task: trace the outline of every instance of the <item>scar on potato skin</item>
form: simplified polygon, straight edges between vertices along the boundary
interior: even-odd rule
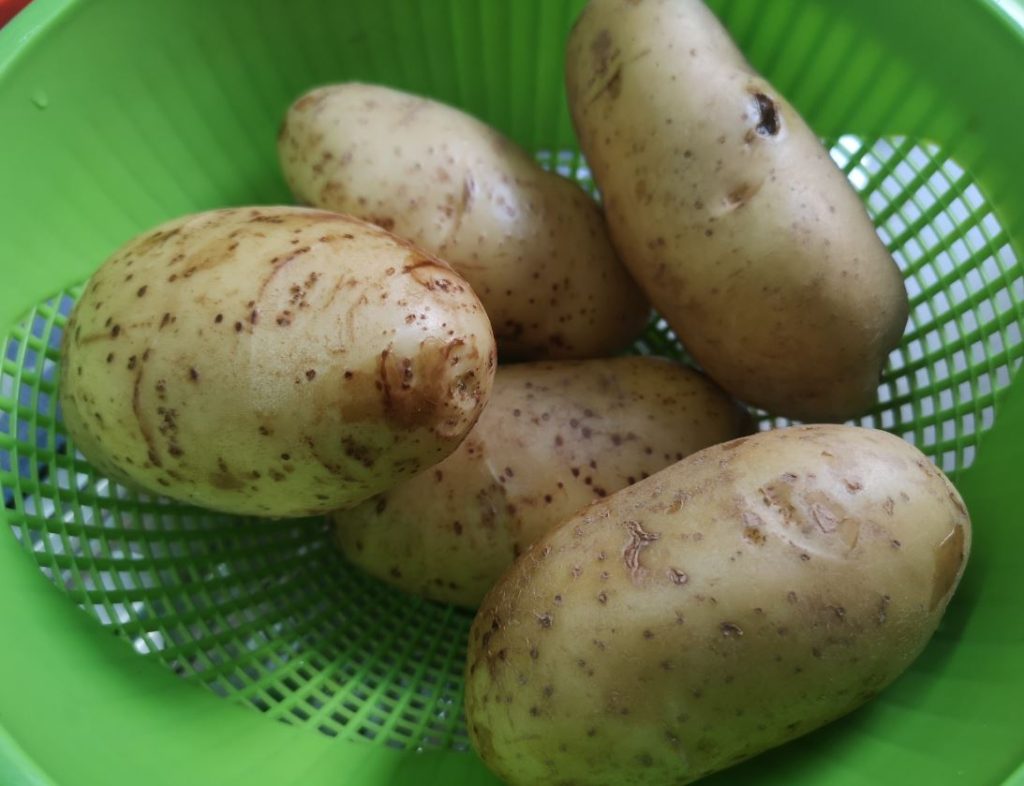
[[[647,532],[638,521],[631,520],[624,523],[630,537],[623,549],[623,561],[630,574],[634,579],[639,578],[643,571],[640,561],[641,552],[652,543],[660,539],[660,534]]]
[[[933,589],[930,604],[930,610],[934,610],[938,605],[948,594],[955,584],[965,557],[965,541],[964,528],[958,523],[951,532],[945,537],[936,550]]]

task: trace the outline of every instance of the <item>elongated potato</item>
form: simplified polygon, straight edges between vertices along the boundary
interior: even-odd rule
[[[471,630],[465,706],[471,740],[482,757],[508,784],[569,783],[592,786],[684,784],[808,732],[856,708],[882,690],[914,660],[933,633],[960,578],[970,546],[971,525],[960,497],[944,475],[912,446],[884,432],[840,426],[810,426],[768,432],[709,448],[582,511],[532,546],[486,597]]]
[[[573,182],[543,170],[522,150],[484,123],[444,104],[384,87],[355,83],[316,88],[297,100],[288,111],[279,139],[279,153],[285,177],[297,198],[309,204],[362,217],[407,238],[450,262],[470,283],[482,301],[493,324],[502,360],[580,358],[608,355],[627,346],[643,329],[650,307],[612,249],[602,215],[593,200]]]
[[[627,486],[704,447],[739,436],[748,426],[746,414],[700,373],[660,358],[623,357],[617,359],[526,364],[499,368],[491,399],[477,424],[459,448],[443,462],[358,507],[335,515],[337,542],[350,560],[369,572],[405,590],[435,600],[475,607],[517,555],[543,534],[587,504]]]
[[[482,307],[468,285],[449,266],[370,224],[337,214],[301,208],[268,207],[212,211],[172,221],[127,243],[94,274],[72,314],[63,339],[61,398],[65,422],[76,446],[102,471],[147,490],[222,511],[273,517],[320,513],[356,503],[435,463],[453,451],[477,419],[493,381],[496,347]]]
[[[611,234],[626,264],[692,354],[713,379],[738,398],[777,414],[809,420],[839,420],[860,414],[874,402],[880,371],[907,324],[908,305],[900,273],[878,238],[859,199],[812,132],[784,98],[749,66],[717,20],[700,0],[591,0],[572,33],[567,50],[567,84],[570,106],[581,143],[603,195]]]

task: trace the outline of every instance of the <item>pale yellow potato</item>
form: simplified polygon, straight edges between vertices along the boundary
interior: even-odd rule
[[[335,514],[337,541],[349,560],[372,574],[408,592],[439,601],[475,607],[498,578],[531,543],[584,506],[644,478],[695,451],[749,432],[749,417],[702,374],[667,360],[647,357],[624,357],[613,359],[523,364],[499,368],[490,400],[478,422],[461,446],[447,460],[352,510]]]
[[[285,207],[221,209],[171,221],[126,243],[92,276],[66,327],[62,360],[61,401],[66,425],[75,445],[103,472],[153,492],[221,511],[275,517],[321,513],[357,503],[439,461],[455,449],[478,418],[494,379],[495,344],[484,310],[466,282],[446,264],[364,221],[324,211]]]
[[[917,657],[936,628],[961,575],[970,548],[971,526],[962,500],[947,478],[914,447],[885,432],[842,426],[808,426],[768,432],[708,448],[584,510],[533,545],[486,597],[471,630],[466,677],[466,712],[471,741],[486,763],[511,786],[556,783],[596,786],[684,784],[793,739],[847,713],[879,693]]]
[[[299,201],[356,215],[409,239],[446,260],[469,281],[483,303],[492,322],[502,360],[583,358],[609,355],[627,346],[642,331],[650,306],[613,251],[599,207],[576,183],[544,170],[518,146],[477,119],[441,103],[380,86],[348,83],[313,89],[290,107],[278,138],[279,155],[286,180]]]
[[[752,69],[702,0],[590,0],[571,35],[567,53],[567,91],[577,133],[603,196],[610,231],[622,258],[655,305],[707,373],[735,397],[776,414],[808,420],[842,420],[862,413],[874,402],[881,368],[903,333],[909,310],[900,272],[878,238],[860,200],[813,133],[786,100]]]

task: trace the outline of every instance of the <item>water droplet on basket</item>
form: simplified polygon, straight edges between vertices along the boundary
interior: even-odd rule
[[[43,90],[37,90],[32,95],[31,100],[36,107],[40,109],[46,109],[49,105],[49,97]]]

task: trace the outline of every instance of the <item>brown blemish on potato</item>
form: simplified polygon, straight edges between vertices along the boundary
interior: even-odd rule
[[[728,621],[723,621],[719,626],[722,636],[728,638],[737,638],[742,637],[744,633],[741,627],[735,623]]]
[[[595,77],[602,77],[607,71],[610,60],[614,57],[612,50],[613,43],[609,29],[602,29],[596,35],[590,45],[591,54],[594,60],[594,71]]]
[[[367,221],[389,232],[393,230],[395,226],[395,219],[389,216],[367,216]]]
[[[403,267],[402,272],[412,276],[415,281],[430,291],[439,290],[446,293],[452,290],[459,292],[464,289],[453,276],[453,271],[447,264],[436,259],[419,257],[413,259]]]
[[[212,485],[217,488],[228,491],[237,491],[245,487],[245,482],[234,474],[229,468],[225,460],[221,457],[217,459],[218,471],[210,474],[209,479]]]
[[[591,104],[606,94],[612,99],[617,98],[621,92],[621,84],[623,67],[621,63],[607,81],[594,95],[591,100]]]
[[[930,610],[934,610],[943,599],[947,597],[955,585],[964,561],[965,553],[964,549],[965,543],[964,528],[958,524],[943,540],[936,549],[933,588],[930,605]]]
[[[761,189],[762,183],[743,182],[731,189],[728,193],[723,201],[725,210],[730,211],[739,209],[749,202]]]
[[[465,348],[465,342],[458,338],[445,343],[432,338],[423,342],[415,358],[398,358],[390,349],[382,351],[378,365],[378,387],[386,419],[402,428],[432,426],[442,430],[438,433],[443,436],[452,430],[457,430],[462,418],[454,417],[444,418],[445,411],[457,412],[467,399],[479,400],[481,393],[473,372],[453,377],[451,369],[458,361],[457,353]]]
[[[766,138],[778,135],[781,130],[781,118],[776,103],[768,96],[761,92],[754,92],[753,96],[756,110],[756,121],[755,129],[759,136]]]
[[[142,382],[144,374],[144,366],[139,366],[136,371],[133,382],[132,405],[133,413],[146,446],[149,460],[155,467],[163,466],[157,450],[155,437],[148,421],[144,415],[141,398],[142,392]]]
[[[763,531],[759,527],[749,525],[744,528],[743,535],[744,539],[753,544],[758,546],[763,545],[766,541],[766,537]]]
[[[964,505],[958,495],[954,491],[949,491],[948,496],[950,500],[956,508],[963,516],[967,516],[968,513]],[[909,501],[908,497],[905,501]],[[901,496],[905,496],[902,493]]]

